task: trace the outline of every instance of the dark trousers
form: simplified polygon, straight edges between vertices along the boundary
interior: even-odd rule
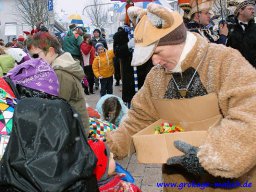
[[[114,60],[114,64],[115,72],[114,76],[116,81],[119,82],[121,78],[120,65],[120,61],[118,57],[115,57]]]
[[[113,77],[111,76],[112,77],[104,78],[100,79],[101,88],[100,93],[101,97],[105,95],[106,94],[113,94]]]
[[[93,93],[94,80],[94,76],[92,68],[92,65],[87,65],[89,66],[84,66],[84,72],[88,81],[89,85],[89,89],[90,93]]]

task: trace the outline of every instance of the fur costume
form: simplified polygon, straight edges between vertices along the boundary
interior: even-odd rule
[[[256,155],[255,151],[256,145],[256,105],[255,101],[256,97],[256,72],[252,66],[242,56],[237,50],[220,45],[210,44],[196,33],[197,41],[193,48],[187,55],[181,64],[182,73],[188,71],[197,67],[198,63],[202,58],[204,54],[207,54],[197,72],[201,84],[199,87],[204,88],[201,94],[216,93],[218,97],[220,110],[223,116],[223,118],[220,123],[210,128],[205,142],[200,148],[198,153],[199,161],[212,178],[222,177],[225,178],[237,178],[254,183],[256,182],[256,170],[255,172]],[[152,102],[152,98],[157,99],[162,99],[167,97],[169,99],[175,98],[175,92],[179,92],[172,81],[172,72],[166,72],[162,67],[156,66],[151,70],[146,79],[143,87],[134,97],[132,101],[132,109],[128,111],[127,115],[117,130],[107,134],[107,143],[114,154],[120,158],[127,156],[131,145],[133,135],[156,121],[160,118],[156,111]],[[186,182],[187,180],[179,174],[172,176],[165,176],[164,181]],[[246,191],[255,191],[255,185],[251,188],[245,188]],[[230,191],[242,191],[241,187]],[[169,90],[173,90],[174,94],[167,94]],[[215,191],[211,188],[208,188],[204,191]],[[198,83],[192,82],[196,87]],[[169,188],[170,192],[176,190]],[[221,191],[221,189],[216,189],[216,191]]]

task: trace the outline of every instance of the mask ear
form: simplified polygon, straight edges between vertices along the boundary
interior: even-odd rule
[[[152,25],[153,25],[158,28],[167,28],[171,26],[174,22],[174,20],[173,18],[169,16],[170,10],[167,9],[159,5],[155,4],[149,4],[147,8],[147,15]]]

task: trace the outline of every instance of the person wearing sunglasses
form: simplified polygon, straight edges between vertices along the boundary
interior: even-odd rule
[[[190,3],[191,9],[189,13],[190,17],[190,21],[187,23],[186,27],[187,27],[189,31],[198,33],[202,36],[208,40],[208,42],[220,44],[224,44],[225,45],[227,41],[228,30],[227,25],[226,23],[221,23],[219,26],[219,30],[218,34],[213,32],[214,31],[210,29],[210,23],[211,17],[212,15],[211,10],[213,3],[213,1],[205,0],[191,0]]]
[[[56,37],[52,36],[49,32],[38,32],[29,39],[27,43],[27,48],[32,58],[41,58],[49,64],[51,65],[57,75],[59,83],[59,97],[64,99],[69,102],[70,105],[80,114],[84,127],[88,134],[89,125],[89,121],[88,114],[86,110],[86,105],[84,96],[84,92],[81,83],[81,81],[85,75],[79,61],[78,60],[74,60],[70,53],[61,51],[61,46],[59,42]]]

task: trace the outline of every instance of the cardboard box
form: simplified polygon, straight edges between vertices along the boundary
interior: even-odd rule
[[[161,119],[139,132],[133,136],[133,141],[135,146],[137,159],[141,163],[166,163],[167,159],[172,156],[178,156],[184,154],[173,146],[173,143],[176,140],[181,140],[195,146],[202,144],[206,136],[207,131],[193,131],[183,132],[160,134],[154,134],[154,128],[161,124],[163,122],[168,122]]]
[[[186,142],[194,146],[199,146],[204,143],[205,138],[206,140],[207,131],[210,127],[215,125],[221,121],[222,117],[219,111],[218,100],[216,94],[210,94],[201,97],[197,97],[190,99],[182,99],[173,101],[170,103],[168,99],[157,100],[153,101],[155,107],[161,119],[152,124],[134,135],[133,136],[133,142],[135,147],[136,153],[137,158],[140,163],[166,163],[168,158],[175,156],[179,156],[184,154],[182,152],[175,148],[174,143],[175,140],[181,140]],[[161,134],[155,134],[155,127],[159,126],[163,122],[168,122],[174,124],[179,125],[184,128],[184,132],[169,133]]]

